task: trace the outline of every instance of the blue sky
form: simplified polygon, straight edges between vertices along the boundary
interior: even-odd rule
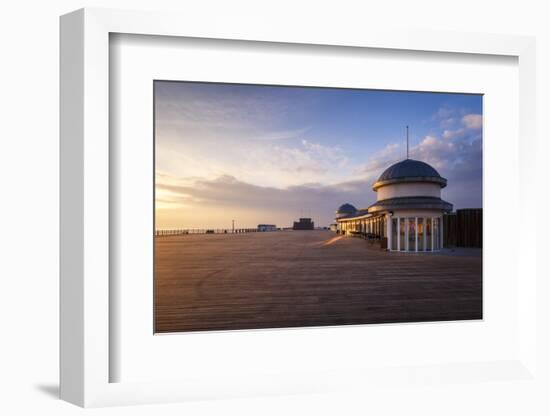
[[[243,226],[254,226],[260,222],[285,226],[300,215],[312,215],[319,225],[329,225],[339,204],[350,202],[359,207],[367,207],[376,197],[370,186],[387,166],[405,158],[405,126],[410,125],[410,157],[431,163],[450,182],[442,196],[458,208],[481,207],[482,162],[481,95],[266,86],[156,81],[155,86],[157,225],[161,227],[227,227],[234,218]]]

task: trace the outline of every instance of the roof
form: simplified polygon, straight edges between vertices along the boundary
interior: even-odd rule
[[[430,165],[424,162],[411,159],[406,159],[388,167],[380,176],[373,186],[373,191],[379,189],[380,187],[396,183],[409,182],[430,182],[439,184],[442,188],[446,186],[447,180],[441,177],[437,171]]]
[[[354,206],[348,203],[344,203],[346,204],[341,205],[336,212],[338,214],[348,214],[355,213],[357,210]]]
[[[437,197],[417,196],[412,196],[408,197],[402,197],[390,198],[378,201],[371,205],[368,209],[368,213],[376,213],[382,211],[388,211],[396,209],[433,209],[442,210],[448,212],[452,211],[453,205]]]
[[[356,211],[355,212],[344,215],[337,217],[337,221],[344,220],[353,219],[368,216],[372,216],[370,215],[368,209],[360,209]]]

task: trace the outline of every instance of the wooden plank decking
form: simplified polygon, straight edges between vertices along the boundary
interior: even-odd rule
[[[349,237],[337,238],[330,231],[282,231],[236,235],[191,235],[156,238],[155,271],[155,332],[195,331],[375,323],[474,319],[482,318],[482,262],[480,250],[467,249],[451,254],[416,254],[384,252],[373,248],[364,240]]]

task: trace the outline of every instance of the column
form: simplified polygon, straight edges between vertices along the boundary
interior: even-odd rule
[[[430,243],[432,246],[432,253],[434,250],[434,221],[433,217],[431,218],[430,219],[431,227],[432,232],[431,233]]]
[[[390,215],[389,214],[385,214],[386,222],[386,232],[388,244],[388,248],[391,252],[392,248],[392,219]]]

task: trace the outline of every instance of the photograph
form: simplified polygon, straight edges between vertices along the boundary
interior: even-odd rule
[[[154,333],[169,333],[474,320],[483,320],[482,238],[483,210],[483,93],[469,93],[390,90],[155,80],[153,84],[154,108]]]

